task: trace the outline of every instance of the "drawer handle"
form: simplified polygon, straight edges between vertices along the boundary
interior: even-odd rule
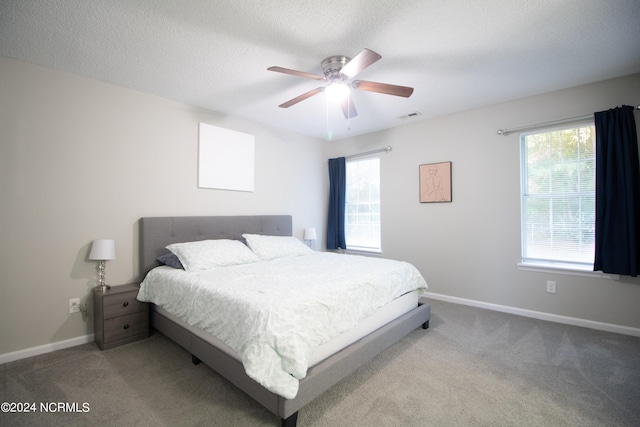
[[[123,326],[123,330],[124,328],[125,330],[129,328],[129,326],[130,325],[126,324]]]
[[[123,307],[126,307],[130,304],[128,303],[130,302],[126,301],[123,303]]]

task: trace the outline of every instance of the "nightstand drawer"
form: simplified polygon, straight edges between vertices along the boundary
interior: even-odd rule
[[[104,323],[104,342],[107,343],[113,341],[120,340],[143,334],[148,334],[149,313],[145,310],[145,311],[138,313],[127,315],[105,320]]]
[[[125,292],[107,296],[103,301],[104,306],[103,307],[104,319],[108,319],[116,317],[135,313],[145,311],[147,311],[147,304],[136,300],[137,291]]]

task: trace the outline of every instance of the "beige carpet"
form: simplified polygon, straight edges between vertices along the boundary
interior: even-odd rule
[[[640,426],[640,338],[563,325],[433,300],[430,330],[417,329],[404,339],[300,411],[298,421],[299,427],[372,426]],[[6,364],[0,366],[0,402],[34,402],[37,407],[36,413],[0,413],[0,425],[5,426],[249,426],[278,426],[280,421],[203,364],[193,366],[189,354],[159,334],[154,334],[151,338],[104,352],[89,344]],[[41,412],[39,404],[59,403],[78,406],[78,412]]]

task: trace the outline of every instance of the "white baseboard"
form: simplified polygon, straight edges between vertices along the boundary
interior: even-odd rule
[[[0,364],[2,364],[30,357],[80,345],[92,342],[94,341],[94,334],[90,334],[86,335],[65,340],[30,348],[25,349],[3,354],[0,354]]]
[[[640,329],[636,328],[584,319],[565,316],[507,306],[466,299],[439,294],[427,292],[422,297],[481,308],[533,318],[576,326],[633,336],[640,337]]]
[[[533,318],[576,326],[633,336],[640,337],[640,329],[625,326],[606,323],[530,310],[455,297],[434,293],[428,292],[422,295],[426,298],[486,309]],[[80,345],[94,341],[94,334],[90,334],[69,339],[0,355],[0,364],[6,363],[75,346]]]

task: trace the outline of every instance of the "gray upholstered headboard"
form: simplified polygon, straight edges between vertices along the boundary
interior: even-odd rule
[[[288,215],[257,215],[255,216],[203,216],[181,217],[144,217],[140,219],[140,278],[144,277],[149,270],[158,265],[156,258],[168,252],[164,247],[173,243],[214,239],[227,239],[242,240],[242,233],[287,236],[292,236],[292,217]]]

